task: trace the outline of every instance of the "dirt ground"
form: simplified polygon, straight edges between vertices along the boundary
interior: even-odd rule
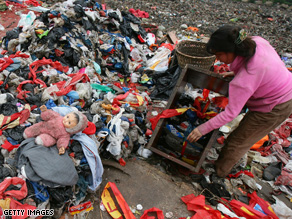
[[[154,166],[142,160],[131,160],[133,161],[128,161],[125,167],[123,167],[113,161],[106,161],[104,166],[105,170],[100,191],[96,192],[100,199],[104,187],[107,182],[114,182],[124,198],[130,207],[135,207],[140,203],[143,207],[143,211],[137,211],[141,214],[135,214],[136,218],[138,218],[142,215],[144,211],[153,207],[157,207],[164,212],[162,213],[173,212],[173,218],[192,216],[192,212],[188,211],[186,205],[181,201],[180,197],[193,193],[197,195],[190,183],[174,181],[173,177],[160,171]],[[105,219],[109,219],[112,217],[105,211],[101,211],[99,205],[99,200],[97,200],[94,205],[94,210],[89,214],[88,219],[94,219],[98,218]]]
[[[146,161],[142,160],[132,160],[128,161],[125,167],[120,166],[117,162],[108,160],[103,161],[105,170],[100,190],[95,194],[94,210],[88,213],[86,217],[88,219],[109,219],[113,218],[107,212],[100,209],[100,200],[101,194],[107,182],[114,182],[127,203],[131,207],[135,207],[139,204],[143,205],[143,210],[139,211],[139,214],[135,214],[135,218],[140,218],[144,211],[153,207],[156,207],[163,211],[164,215],[169,212],[173,213],[173,218],[193,216],[195,212],[188,211],[186,205],[181,201],[181,197],[193,193],[198,196],[201,193],[193,187],[191,179],[179,173],[175,175],[167,174],[158,169],[156,165],[150,164]],[[257,181],[263,188],[258,192],[258,195],[273,204],[272,195],[272,189],[267,183],[257,180]],[[285,203],[288,207],[292,209],[292,204],[283,194],[276,196]],[[181,168],[181,167],[174,165],[174,167]],[[159,158],[156,154],[155,159]]]

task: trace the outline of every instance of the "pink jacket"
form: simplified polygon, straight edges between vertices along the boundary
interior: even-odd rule
[[[52,110],[47,110],[41,113],[41,117],[43,121],[36,124],[27,129],[25,130],[31,132],[27,134],[30,136],[36,136],[43,133],[48,134],[53,137],[57,140],[57,146],[58,148],[62,147],[67,148],[69,144],[70,136],[70,135],[66,130],[63,124],[63,118],[59,113],[55,112]]]
[[[268,41],[260,37],[253,37],[253,39],[256,43],[256,51],[253,57],[249,61],[246,69],[243,63],[243,57],[237,56],[230,66],[230,70],[235,72],[235,76],[229,84],[229,102],[225,110],[213,118],[198,127],[199,131],[204,135],[215,129],[220,127],[233,120],[241,111],[245,104],[252,111],[265,112],[269,112],[278,104],[286,102],[292,99],[292,74],[287,69],[277,53]]]

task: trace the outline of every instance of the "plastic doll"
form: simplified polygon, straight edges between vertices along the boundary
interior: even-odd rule
[[[84,130],[87,127],[88,121],[85,115],[78,111],[75,111],[67,114],[63,117],[58,113],[51,110],[47,110],[46,106],[42,105],[40,108],[42,112],[41,117],[43,121],[35,124],[25,129],[24,134],[24,138],[30,138],[35,137],[35,143],[39,145],[44,145],[42,146],[48,147],[52,146],[56,144],[60,155],[65,153],[65,150],[68,146],[71,135]]]

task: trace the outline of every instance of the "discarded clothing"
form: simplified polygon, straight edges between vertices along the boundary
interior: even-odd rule
[[[15,158],[17,162],[18,167],[22,172],[29,180],[37,182],[41,182],[45,185],[50,187],[63,186],[71,186],[76,184],[78,180],[78,175],[76,170],[72,161],[66,152],[60,156],[56,147],[57,146],[47,147],[35,144],[34,138],[30,138],[23,141],[19,147],[16,154]]]

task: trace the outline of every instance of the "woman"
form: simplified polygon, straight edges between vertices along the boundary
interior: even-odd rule
[[[277,127],[292,113],[292,75],[287,69],[277,53],[267,40],[257,36],[253,37],[247,36],[246,32],[239,27],[229,26],[223,26],[212,34],[207,45],[207,51],[212,54],[215,54],[217,59],[227,64],[230,64],[230,70],[234,72],[234,77],[229,84],[229,102],[224,111],[208,121],[194,129],[189,135],[187,139],[191,142],[197,141],[202,136],[222,126],[231,121],[241,112],[242,108],[246,105],[249,110],[237,128],[229,135],[217,161],[215,163],[216,174],[220,177],[226,177],[234,166],[240,159],[249,150],[251,146]]]

